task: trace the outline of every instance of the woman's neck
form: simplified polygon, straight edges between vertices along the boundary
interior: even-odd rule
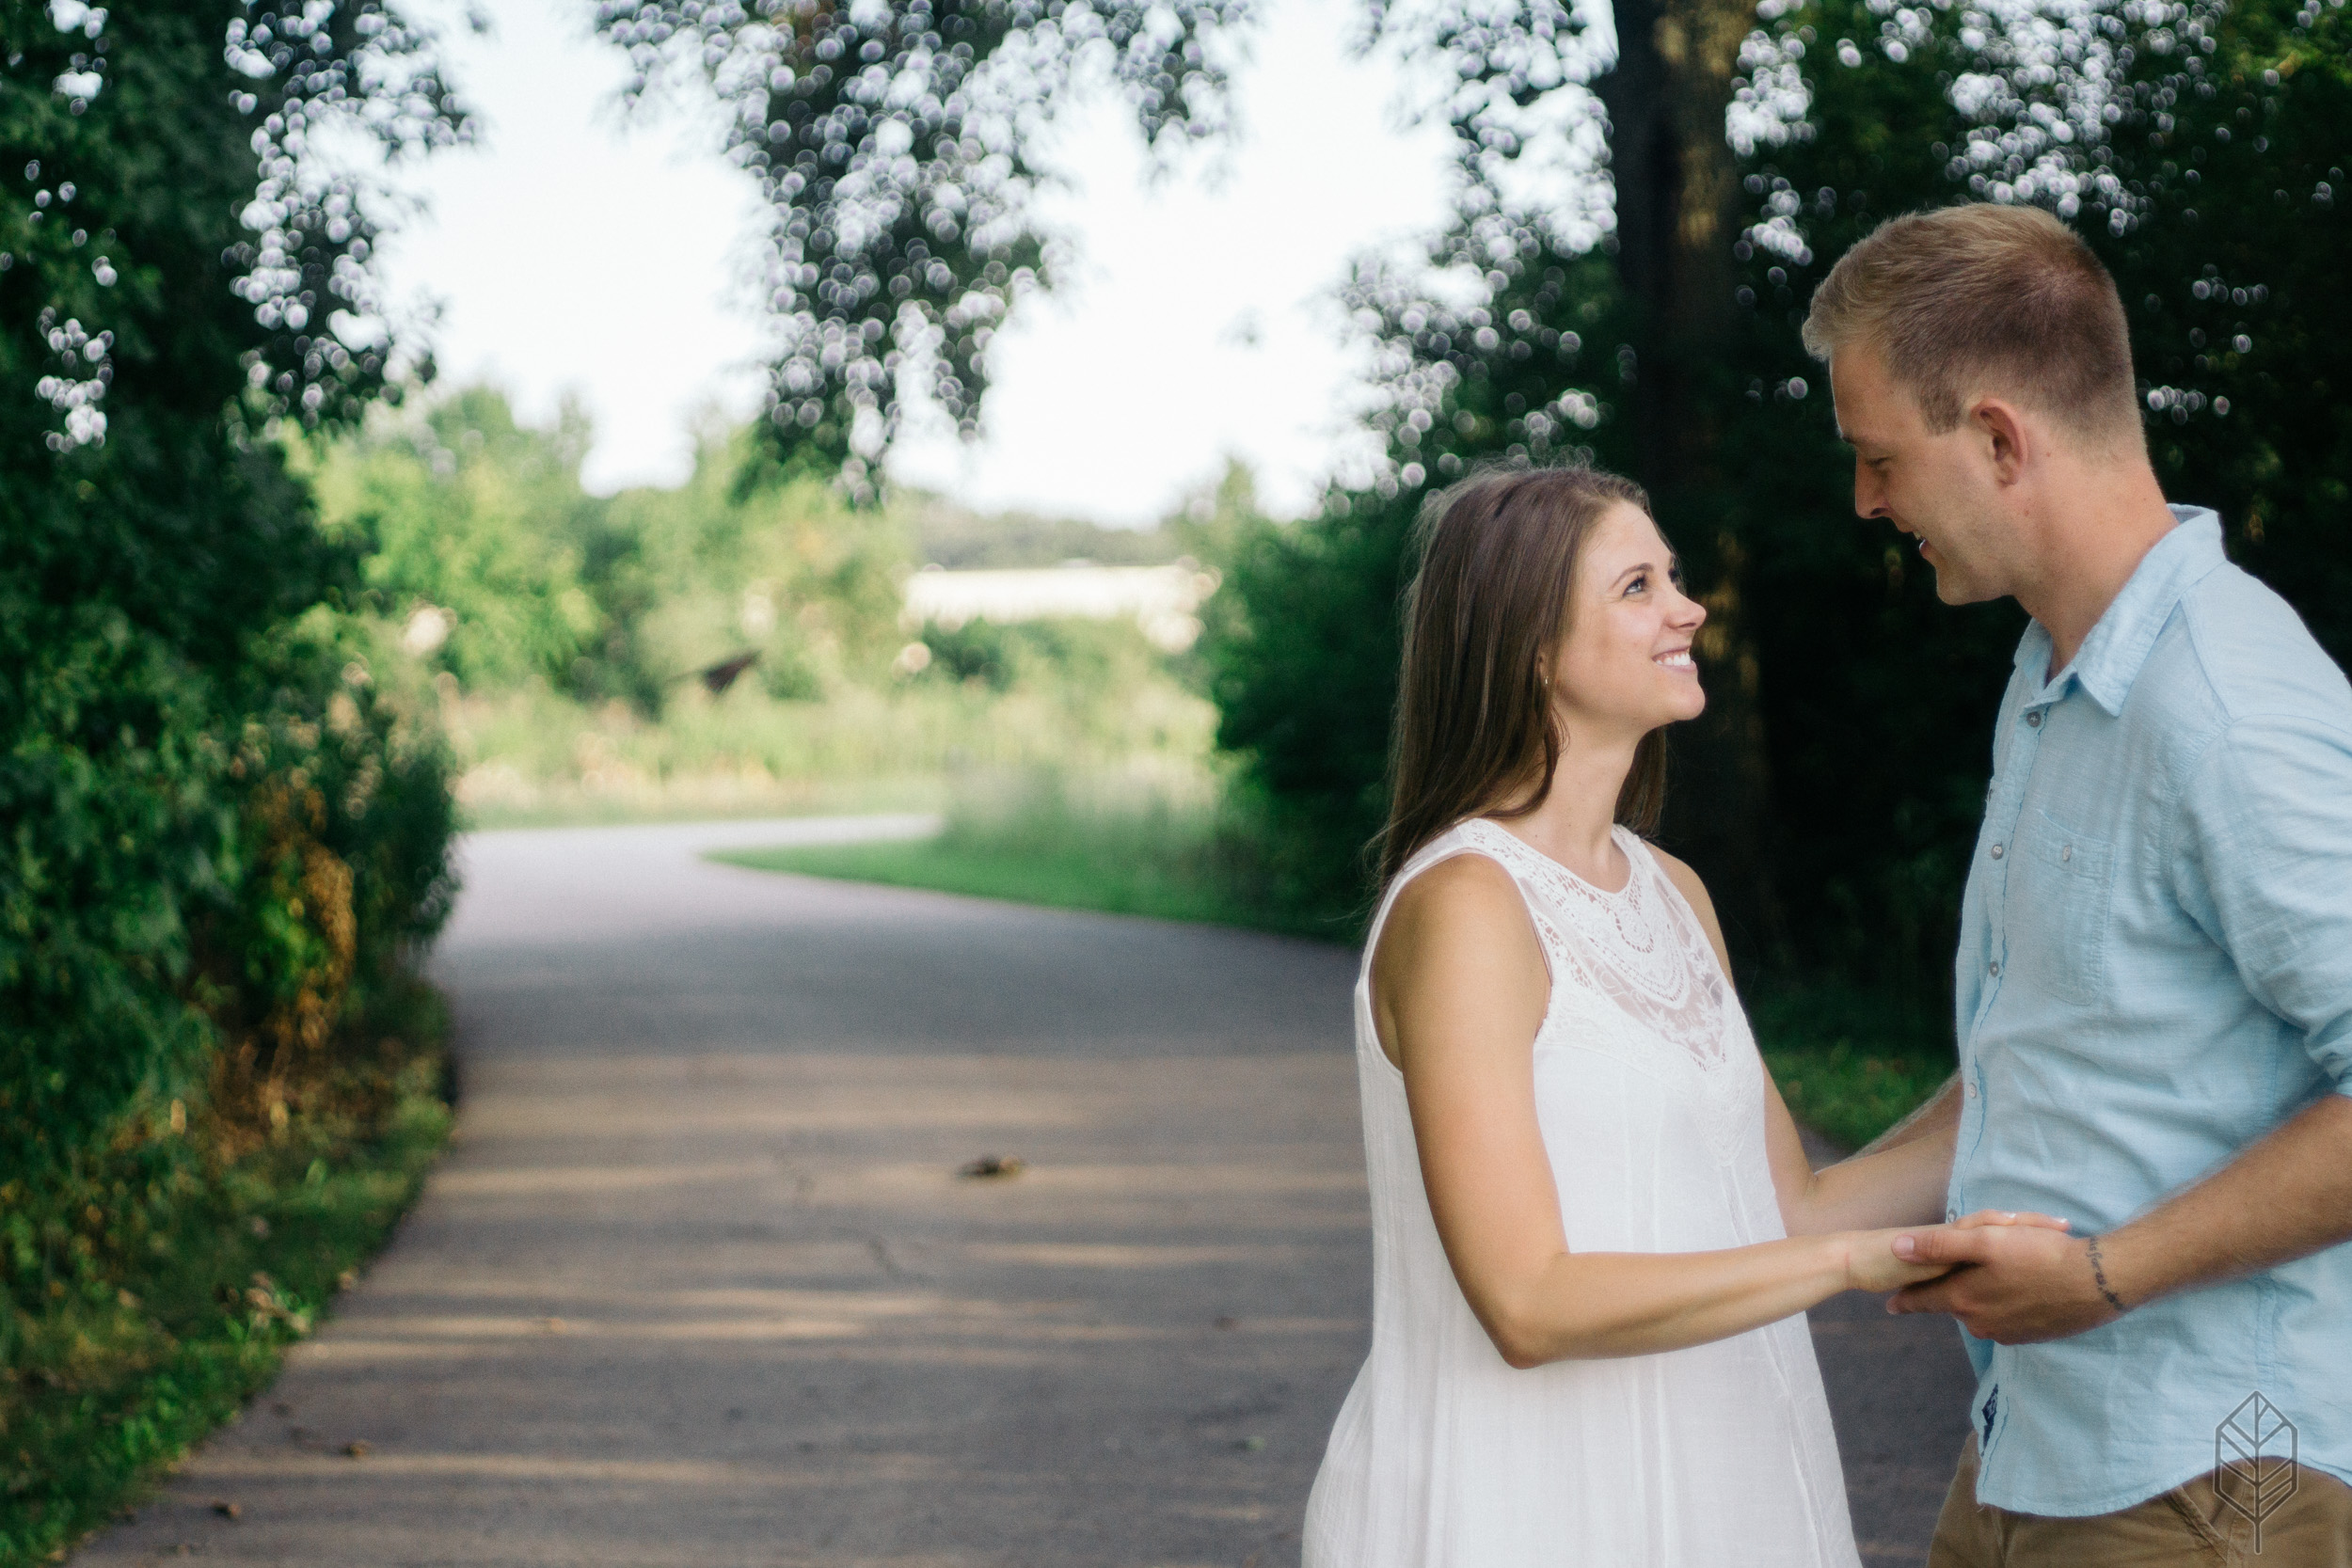
[[[1564,748],[1549,788],[1542,801],[1525,815],[1499,819],[1510,832],[1586,880],[1603,888],[1621,888],[1631,870],[1613,836],[1616,804],[1633,760],[1637,738],[1614,744],[1572,741]],[[1536,780],[1518,799],[1532,795]]]

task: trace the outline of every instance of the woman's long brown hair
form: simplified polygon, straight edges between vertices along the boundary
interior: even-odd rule
[[[1472,478],[1437,499],[1424,517],[1419,571],[1406,597],[1404,652],[1391,755],[1391,809],[1378,847],[1384,886],[1424,846],[1466,817],[1524,816],[1547,799],[1565,741],[1552,716],[1544,677],[1567,626],[1577,566],[1597,523],[1615,503],[1649,511],[1646,494],[1629,480],[1585,467],[1492,472]],[[1654,832],[1664,800],[1665,752],[1662,729],[1644,736],[1615,805],[1615,819],[1640,832]]]

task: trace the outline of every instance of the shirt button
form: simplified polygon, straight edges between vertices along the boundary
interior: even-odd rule
[[[1996,862],[2004,858],[2005,852],[2005,847],[2003,844],[1996,842],[1991,847],[1990,857]]]
[[[2072,847],[2070,845],[2062,847],[2059,858],[2062,863],[2071,862],[2072,854]]]
[[[1976,1085],[1972,1082],[1967,1082],[1963,1087],[1964,1098],[1973,1099],[1977,1098],[1979,1092]]]
[[[2026,721],[2028,726],[2038,728],[2042,724],[2043,716],[2042,711],[2036,710],[2026,714]]]
[[[1997,978],[2001,971],[2000,961],[1995,959],[1989,961],[1988,972],[1991,976]]]

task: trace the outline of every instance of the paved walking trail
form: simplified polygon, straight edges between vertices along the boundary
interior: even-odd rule
[[[706,848],[878,832],[868,820],[485,833],[466,841],[467,893],[434,965],[454,1006],[464,1088],[457,1138],[400,1236],[266,1394],[145,1508],[78,1555],[84,1568],[200,1558],[286,1568],[785,1568],[1288,1567],[1321,1445],[1367,1339],[1369,1246],[1348,1023],[1352,954],[1279,938],[772,876],[701,863]],[[1947,1323],[1888,1317],[1852,1297],[1814,1315],[1868,1563],[1916,1564],[1965,1422],[1966,1370]],[[1011,1178],[966,1180],[957,1167],[991,1154],[1026,1162]]]

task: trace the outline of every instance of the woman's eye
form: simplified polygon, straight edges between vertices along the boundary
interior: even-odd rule
[[[1645,591],[1648,580],[1646,576],[1638,576],[1629,581],[1626,592],[1630,594]]]

